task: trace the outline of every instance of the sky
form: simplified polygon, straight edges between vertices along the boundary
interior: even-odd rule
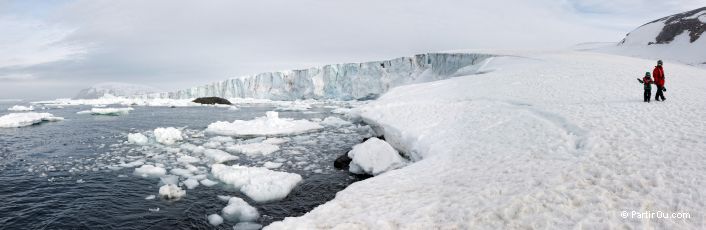
[[[584,42],[611,42],[621,40],[628,32],[651,20],[704,6],[703,0],[500,0],[492,1],[465,0],[263,0],[241,1],[236,0],[184,1],[162,0],[139,1],[65,0],[0,0],[0,99],[24,99],[33,100],[74,97],[80,89],[102,82],[121,82],[147,85],[165,90],[174,90],[255,73],[320,66],[326,64],[380,60],[421,53],[462,49],[560,49]]]

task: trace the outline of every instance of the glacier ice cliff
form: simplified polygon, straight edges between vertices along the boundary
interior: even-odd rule
[[[227,98],[251,98],[281,100],[314,99],[357,100],[373,99],[384,93],[393,87],[408,84],[440,80],[455,76],[475,74],[485,61],[494,55],[467,53],[428,53],[382,61],[359,63],[334,64],[321,67],[297,70],[261,73],[253,76],[243,76],[209,84],[171,92],[155,93],[139,96],[145,98],[157,98],[186,99],[213,96]]]

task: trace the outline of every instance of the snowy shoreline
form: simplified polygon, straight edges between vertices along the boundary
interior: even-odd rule
[[[601,228],[640,227],[650,220],[626,220],[619,215],[624,210],[675,212],[689,212],[694,218],[686,221],[673,219],[650,223],[659,228],[697,228],[704,224],[702,195],[706,194],[703,175],[706,171],[697,167],[706,163],[703,156],[706,123],[700,116],[706,106],[706,94],[698,85],[706,85],[706,71],[685,65],[670,63],[668,70],[670,74],[669,85],[679,91],[666,95],[671,99],[663,104],[648,104],[641,101],[641,88],[632,77],[652,67],[654,61],[606,54],[582,52],[531,53],[527,58],[503,57],[496,58],[485,68],[497,70],[483,75],[468,76],[395,88],[377,100],[355,109],[353,113],[375,128],[378,135],[384,134],[386,141],[413,160],[413,164],[353,184],[337,194],[336,198],[299,217],[290,217],[270,225],[265,229],[320,229],[341,228],[360,229],[393,228],[431,229],[436,228],[480,229],[569,227],[592,226]],[[643,120],[662,117],[661,134],[654,135],[655,125],[644,125]],[[597,87],[595,81],[608,83]],[[599,75],[595,70],[596,65],[602,70]]]

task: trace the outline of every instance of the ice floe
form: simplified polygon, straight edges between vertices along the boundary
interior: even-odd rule
[[[228,166],[221,164],[215,164],[211,166],[211,172],[214,177],[227,184],[231,185],[249,197],[257,202],[264,202],[268,201],[279,200],[287,196],[289,193],[302,179],[300,175],[292,173],[273,171],[265,168],[241,166],[238,165]]]
[[[258,155],[268,155],[281,149],[276,145],[264,143],[250,143],[248,144],[240,144],[227,147],[226,150],[230,152],[235,152],[244,154],[249,156]]]
[[[210,124],[206,130],[207,133],[222,135],[237,136],[258,136],[281,135],[287,135],[303,133],[323,128],[322,126],[314,122],[306,120],[297,120],[285,118],[279,118],[278,113],[273,111],[267,111],[265,117],[256,118],[248,121],[240,120],[236,120],[232,122],[228,122],[220,121]]]
[[[144,135],[140,133],[132,133],[128,134],[128,142],[134,144],[140,145],[144,145],[148,143],[148,138]]]
[[[154,133],[157,142],[167,145],[172,145],[179,141],[183,140],[182,134],[180,130],[172,127],[162,128],[155,128]]]
[[[186,191],[185,191],[178,186],[173,184],[168,184],[161,186],[159,189],[159,193],[162,198],[170,200],[180,199],[182,197],[186,195]]]
[[[33,111],[34,109],[34,107],[30,105],[31,106],[26,107],[26,106],[15,105],[7,109],[10,111]]]
[[[161,167],[150,165],[143,165],[140,167],[135,169],[134,171],[134,175],[144,177],[144,178],[151,177],[155,178],[163,176],[166,174],[166,169],[165,169]]]
[[[127,115],[131,111],[135,109],[129,107],[127,108],[93,108],[90,110],[80,111],[76,113],[78,114],[82,114],[101,115],[115,116],[122,115]]]
[[[253,207],[246,202],[242,199],[237,197],[231,197],[227,203],[229,204],[222,209],[222,217],[225,219],[236,222],[247,222],[254,221],[258,219],[260,215],[256,208]]]
[[[208,215],[207,217],[209,224],[214,225],[212,226],[217,226],[223,223],[224,220],[223,219],[220,215],[216,214],[210,214],[212,215]]]
[[[224,151],[217,149],[207,149],[204,151],[204,155],[211,160],[216,163],[220,163],[232,160],[236,160],[239,158]]]
[[[56,117],[49,113],[44,113],[28,112],[26,113],[11,113],[0,117],[0,128],[7,128],[20,127],[27,126],[43,122],[44,121],[60,121],[64,119],[61,117]]]

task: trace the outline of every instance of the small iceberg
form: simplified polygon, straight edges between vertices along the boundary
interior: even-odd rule
[[[46,121],[58,121],[65,120],[61,117],[56,117],[49,113],[43,113],[29,112],[27,113],[13,113],[5,115],[0,117],[0,128],[10,128],[27,126],[40,123]]]
[[[135,109],[129,107],[127,108],[93,108],[90,110],[80,111],[76,113],[79,114],[85,114],[98,115],[117,116],[122,115],[126,115],[131,111]]]
[[[268,136],[287,135],[304,133],[323,128],[322,126],[317,123],[306,120],[298,120],[283,118],[279,118],[278,113],[273,111],[267,111],[265,117],[260,117],[253,120],[244,121],[242,120],[237,120],[230,122],[219,121],[211,124],[207,127],[206,132],[212,134],[234,136]]]

